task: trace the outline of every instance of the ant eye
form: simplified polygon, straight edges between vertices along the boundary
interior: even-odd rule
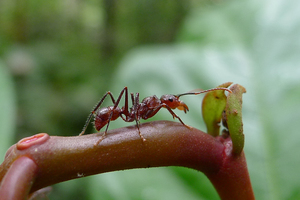
[[[173,102],[173,99],[171,98],[168,99],[170,100],[168,101]]]

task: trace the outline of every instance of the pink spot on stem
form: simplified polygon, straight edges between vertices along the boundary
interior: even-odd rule
[[[41,133],[28,137],[21,139],[16,145],[18,150],[23,150],[28,148],[34,145],[41,144],[45,143],[50,137],[48,134],[44,133]]]

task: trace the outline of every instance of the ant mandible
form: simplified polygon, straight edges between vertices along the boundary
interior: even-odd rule
[[[178,98],[185,95],[195,95],[212,91],[217,90],[225,90],[231,93],[231,90],[227,88],[215,88],[201,91],[197,92],[190,92],[177,95],[165,94],[167,95],[162,95],[160,99],[155,95],[144,98],[140,104],[139,99],[139,93],[135,94],[131,93],[132,108],[128,109],[128,91],[127,87],[124,87],[116,101],[115,100],[111,92],[109,91],[105,94],[92,111],[88,117],[82,131],[79,135],[83,135],[93,115],[95,116],[94,124],[97,131],[98,131],[107,124],[106,129],[101,138],[95,145],[98,145],[103,139],[107,132],[109,125],[110,121],[113,121],[120,117],[126,122],[131,122],[136,121],[137,126],[139,135],[142,140],[145,141],[147,140],[141,135],[139,127],[139,122],[141,118],[145,120],[152,117],[162,108],[166,108],[170,113],[174,119],[176,118],[180,121],[183,126],[189,127],[171,110],[176,108],[185,112],[189,111],[188,106],[182,101]],[[114,105],[98,109],[108,95],[110,96],[112,101]],[[125,104],[122,108],[118,107],[119,103],[125,91]]]

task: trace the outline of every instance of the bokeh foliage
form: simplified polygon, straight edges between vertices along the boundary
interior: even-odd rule
[[[75,135],[80,132],[88,113],[105,92],[110,89],[116,97],[124,86],[128,86],[130,92],[140,92],[141,98],[155,94],[159,96],[166,93],[178,94],[197,88],[208,89],[229,81],[243,85],[248,91],[243,97],[243,116],[245,140],[245,151],[255,194],[257,199],[298,199],[300,195],[300,179],[299,175],[300,159],[297,154],[300,150],[297,122],[300,118],[299,96],[300,58],[300,21],[299,2],[295,0],[259,1],[252,0],[212,1],[173,1],[145,0],[141,1],[125,0],[120,1],[110,0],[97,1],[91,0],[77,2],[71,1],[40,1],[2,0],[0,4],[0,55],[3,62],[0,67],[8,69],[13,77],[16,94],[9,102],[17,102],[17,119],[7,124],[12,131],[15,125],[14,143],[20,138],[40,132],[46,132],[52,135]],[[173,199],[216,199],[217,195],[209,182],[202,174],[192,170],[180,168],[163,168],[159,169],[145,169],[105,174],[67,182],[55,187],[49,199],[99,199],[99,195],[104,199],[165,199],[169,196]],[[201,115],[201,96],[182,97],[191,110],[188,114],[176,111],[185,123],[206,130]],[[152,120],[163,119],[173,120],[167,111],[162,111]],[[110,125],[110,129],[129,124],[118,120]],[[7,84],[12,79],[7,75]],[[2,118],[8,113],[2,112]]]

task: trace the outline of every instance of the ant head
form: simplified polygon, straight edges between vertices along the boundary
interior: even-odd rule
[[[179,96],[167,94],[168,95],[162,95],[160,99],[162,103],[164,103],[170,107],[172,109],[176,109],[176,108],[180,110],[182,110],[186,113],[189,110],[188,107],[183,101],[179,100]]]

